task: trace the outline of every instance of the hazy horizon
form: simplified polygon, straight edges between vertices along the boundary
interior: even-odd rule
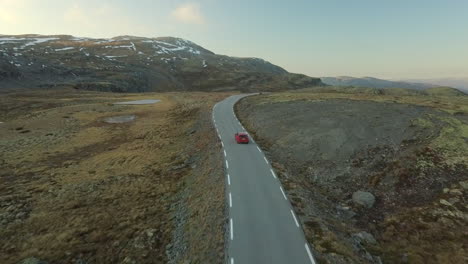
[[[419,79],[468,78],[468,15],[468,2],[460,0],[440,1],[380,1],[362,0],[350,2],[336,1],[298,1],[294,4],[277,1],[257,1],[253,3],[243,0],[234,3],[211,0],[185,1],[142,1],[106,0],[95,3],[89,0],[62,1],[54,0],[45,1],[31,0],[0,0],[0,34],[10,35],[27,34],[64,34],[82,37],[107,38],[122,35],[130,35],[146,37],[173,36],[190,40],[216,53],[241,57],[259,57],[278,65],[289,71],[318,77],[333,76],[373,77],[387,79]]]

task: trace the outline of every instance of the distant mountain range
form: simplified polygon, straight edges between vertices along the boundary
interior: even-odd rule
[[[425,91],[429,89],[438,88],[446,88],[457,89],[466,93],[468,92],[468,88],[464,89],[468,86],[468,79],[466,79],[467,86],[464,86],[462,81],[456,82],[451,79],[441,79],[419,80],[414,79],[412,80],[399,80],[397,81],[380,79],[371,77],[363,77],[359,78],[346,76],[342,76],[338,77],[321,77],[322,82],[328,85],[337,86],[346,86],[361,87],[382,89],[395,88],[400,88],[421,91]]]
[[[405,79],[400,81],[411,82],[415,82],[428,83],[441,86],[447,86],[456,88],[465,92],[466,93],[468,93],[468,77],[464,78],[441,78],[421,79]]]
[[[67,35],[46,36],[42,35],[20,35],[12,36],[0,35],[0,90],[23,88],[71,87],[78,89],[121,92],[168,91],[215,91],[219,90],[270,91],[301,88],[323,84],[320,79],[298,74],[289,73],[280,67],[258,58],[241,58],[218,55],[190,41],[172,37],[148,38],[128,36],[123,36],[107,39],[80,38]]]
[[[437,85],[422,83],[418,83],[398,81],[394,81],[386,80],[370,77],[366,77],[358,78],[346,76],[342,76],[338,77],[322,77],[321,80],[326,84],[336,86],[353,86],[375,88],[401,88],[418,90],[422,90],[436,87],[441,85]]]

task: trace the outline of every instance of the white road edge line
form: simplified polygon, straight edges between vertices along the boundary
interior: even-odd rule
[[[267,161],[266,157],[264,157],[265,162],[268,164],[269,164],[268,159]]]
[[[291,213],[294,219],[296,226],[299,227],[299,224],[293,211],[291,209]]]
[[[229,168],[229,165],[227,159],[226,162],[226,168]]]
[[[285,199],[286,200],[287,200],[287,196],[286,196],[284,191],[282,187],[280,185],[280,189]]]
[[[230,237],[232,241],[233,239],[233,220],[231,217],[230,222]]]
[[[229,194],[229,200],[230,206],[232,209],[232,196],[230,192]]]
[[[306,248],[307,253],[312,264],[315,264],[315,261],[310,251],[308,244],[306,242],[305,246],[305,250]]]
[[[222,147],[224,148],[224,144],[221,140]]]
[[[225,150],[224,151],[224,156],[227,157],[227,154]]]
[[[261,152],[261,149],[257,146],[258,151]]]
[[[231,258],[231,262],[229,263],[234,264],[234,258]]]
[[[230,176],[231,175],[227,174],[228,181],[228,185],[231,185]]]
[[[277,178],[275,173],[271,168],[270,170],[272,174],[275,179]],[[267,163],[268,163],[268,162],[267,161]]]

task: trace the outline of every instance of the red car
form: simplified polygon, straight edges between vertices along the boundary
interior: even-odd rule
[[[248,134],[244,132],[239,132],[241,133],[237,132],[239,133],[235,133],[235,139],[238,144],[244,143],[247,144],[249,143],[249,139]]]

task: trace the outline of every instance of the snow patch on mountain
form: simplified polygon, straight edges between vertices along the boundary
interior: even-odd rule
[[[26,47],[42,43],[54,40],[58,40],[60,38],[51,37],[47,38],[30,38],[12,37],[2,37],[4,38],[0,38],[0,45],[5,44],[12,43],[16,43],[20,42],[29,41],[18,48],[22,49],[26,48]]]
[[[64,48],[55,49],[56,53],[58,51],[64,51],[76,49],[73,47],[66,47]]]

